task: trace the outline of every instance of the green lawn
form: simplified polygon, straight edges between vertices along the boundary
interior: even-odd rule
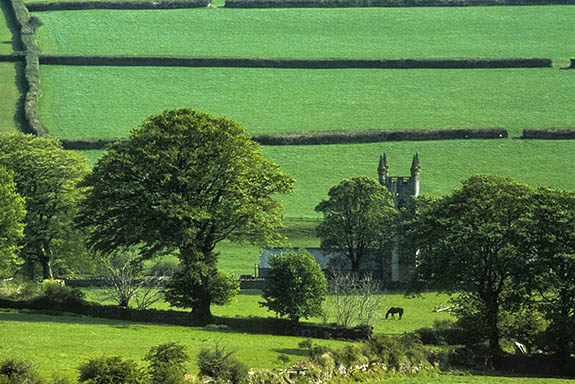
[[[0,54],[11,54],[15,50],[19,49],[19,45],[14,41],[15,37],[13,36],[13,32],[17,30],[13,19],[9,15],[8,11],[9,9],[6,1],[1,1],[0,4]]]
[[[275,361],[280,354],[287,354],[294,362],[305,356],[306,352],[297,347],[302,338],[265,335],[252,336],[244,333],[218,332],[201,328],[146,324],[72,316],[52,316],[22,313],[11,311],[0,311],[0,361],[9,358],[23,358],[36,364],[41,374],[48,377],[53,373],[73,377],[77,375],[76,368],[83,362],[96,357],[118,355],[140,361],[152,346],[174,341],[185,345],[193,361],[187,365],[192,373],[196,373],[195,356],[203,348],[214,348],[216,343],[237,351],[236,356],[251,368],[270,368],[282,366]],[[344,342],[318,340],[316,343],[343,346]]]
[[[459,187],[461,181],[474,174],[496,174],[511,177],[534,186],[541,185],[549,185],[554,187],[575,190],[575,170],[572,165],[575,161],[575,142],[571,141],[508,140],[469,140],[410,142],[397,142],[351,145],[297,146],[283,147],[263,147],[264,154],[279,164],[283,170],[296,179],[295,194],[284,198],[287,217],[317,217],[314,208],[321,200],[326,198],[330,188],[344,178],[364,175],[376,178],[379,155],[386,152],[390,166],[390,176],[408,176],[413,154],[418,151],[421,164],[421,193],[435,195],[447,194],[453,189]]]
[[[283,197],[288,227],[295,231],[301,228],[298,218],[319,218],[313,209],[321,200],[326,198],[330,188],[344,178],[364,175],[376,178],[379,155],[387,152],[391,176],[408,176],[413,154],[418,151],[421,162],[421,193],[433,195],[446,194],[460,186],[461,181],[474,174],[496,174],[514,178],[533,186],[544,185],[571,190],[575,190],[575,142],[570,140],[558,141],[505,139],[500,140],[463,140],[377,143],[367,144],[308,146],[263,146],[264,155],[279,164],[281,168],[296,179],[294,195]],[[318,246],[312,238],[288,234],[294,246]],[[256,259],[248,259],[241,268],[242,274],[251,273]],[[104,151],[82,151],[94,162]],[[236,251],[233,247],[221,252],[223,257],[234,258]],[[249,251],[239,246],[236,253],[244,254]],[[303,225],[307,228],[315,226],[313,222],[305,221]],[[253,247],[251,254],[259,252]]]
[[[20,126],[20,114],[22,106],[20,102],[21,96],[21,91],[19,87],[19,77],[22,76],[22,65],[13,63],[0,63],[0,133],[7,132],[14,132],[18,130]]]
[[[173,55],[196,56],[316,58],[340,57],[351,58],[506,57],[546,57],[565,62],[573,55],[572,48],[575,44],[575,37],[572,32],[575,6],[532,6],[528,7],[472,7],[312,9],[206,9],[130,11],[107,10],[64,12],[41,12],[36,14],[44,24],[38,32],[40,46],[44,53],[93,55]]]
[[[575,80],[572,72],[555,69],[403,70],[348,69],[338,70],[123,67],[41,66],[43,95],[40,101],[40,115],[52,135],[65,138],[108,137],[125,137],[150,114],[159,113],[168,108],[189,107],[238,120],[252,133],[322,130],[411,129],[473,127],[505,127],[518,136],[522,127],[563,127],[575,125],[575,100],[572,96]]]

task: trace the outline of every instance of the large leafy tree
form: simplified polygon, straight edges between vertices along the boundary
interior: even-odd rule
[[[195,287],[190,292],[171,292],[175,305],[191,306],[193,314],[200,318],[211,318],[210,305],[214,299],[214,281],[226,280],[216,270],[217,254],[214,250],[217,244],[224,239],[237,240],[246,239],[259,244],[279,240],[278,230],[281,226],[282,203],[271,198],[277,193],[291,192],[293,180],[279,170],[278,166],[263,157],[259,145],[253,141],[242,126],[232,120],[216,117],[189,109],[171,110],[148,118],[141,127],[132,131],[128,141],[113,143],[85,181],[88,191],[79,220],[81,224],[91,228],[89,246],[103,253],[112,253],[117,247],[138,246],[143,257],[148,258],[163,252],[177,252],[183,269],[177,276],[193,278],[193,282],[178,281],[173,287]]]
[[[23,245],[21,255],[25,262],[25,271],[30,278],[34,277],[36,266],[40,265],[42,269],[42,278],[53,279],[52,266],[55,262],[65,260],[68,255],[66,250],[75,249],[68,242],[81,238],[73,224],[73,217],[82,191],[76,187],[78,183],[89,170],[82,157],[72,152],[64,150],[58,141],[45,138],[39,138],[31,135],[11,134],[9,135],[0,135],[0,164],[13,172],[17,191],[26,201],[26,212]]]
[[[356,177],[344,180],[330,189],[328,199],[321,202],[316,206],[315,211],[323,213],[323,220],[318,226],[316,231],[321,240],[321,248],[330,251],[335,250],[343,253],[350,259],[353,272],[358,272],[361,264],[374,250],[379,250],[390,244],[395,234],[395,223],[397,216],[391,195],[385,188],[369,177]]]
[[[539,187],[534,194],[532,213],[529,222],[529,247],[528,252],[535,257],[531,263],[532,271],[531,276],[540,295],[538,302],[543,308],[545,314],[549,321],[549,326],[545,333],[547,346],[551,351],[567,356],[575,352],[575,192]]]
[[[297,323],[301,317],[306,318],[322,314],[322,306],[327,294],[327,281],[319,265],[311,254],[303,249],[296,252],[292,251],[270,257],[270,271],[268,279],[268,285],[263,292],[264,301],[259,304],[264,306],[282,316],[287,316],[292,322]]]
[[[524,221],[527,216],[531,192],[527,186],[506,178],[494,176],[474,176],[463,182],[463,186],[449,195],[436,201],[421,211],[415,226],[415,238],[420,252],[414,278],[414,288],[431,287],[451,293],[467,292],[457,300],[462,324],[472,324],[475,334],[485,337],[488,341],[490,355],[494,357],[500,353],[500,323],[503,310],[521,302],[521,293],[529,257],[523,250],[526,236]]]
[[[20,241],[23,236],[23,230],[24,226],[23,221],[25,217],[24,199],[17,193],[15,184],[11,173],[4,168],[0,167],[0,278],[6,278],[12,276],[21,261],[18,255]]]

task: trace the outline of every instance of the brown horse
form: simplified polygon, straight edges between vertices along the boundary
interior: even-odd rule
[[[391,318],[394,319],[394,315],[397,314],[399,315],[399,319],[403,319],[402,318],[404,311],[404,309],[400,307],[391,307],[387,312],[385,318],[386,319],[388,319],[388,316],[391,315]]]

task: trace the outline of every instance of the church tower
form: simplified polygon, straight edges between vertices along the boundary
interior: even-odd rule
[[[387,188],[392,195],[394,205],[396,209],[407,207],[410,200],[419,195],[420,185],[420,174],[421,168],[418,153],[413,156],[409,177],[399,176],[389,176],[389,166],[387,160],[386,153],[380,156],[378,169],[379,183]],[[384,276],[388,276],[392,282],[405,282],[408,278],[414,265],[415,258],[415,254],[405,246],[406,237],[402,233],[398,232],[395,236],[391,250],[390,259],[382,264]]]

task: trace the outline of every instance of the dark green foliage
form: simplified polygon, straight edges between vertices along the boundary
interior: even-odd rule
[[[41,384],[44,382],[40,378],[30,362],[17,359],[9,359],[0,363],[0,384]]]
[[[138,367],[135,361],[131,360],[124,360],[122,357],[117,356],[113,357],[103,357],[91,360],[81,365],[78,369],[80,373],[79,382],[89,384],[141,384],[146,383],[144,372]]]
[[[199,369],[200,376],[209,376],[219,383],[225,383],[238,384],[244,382],[248,374],[248,368],[234,357],[233,356],[234,351],[229,351],[225,348],[216,345],[214,350],[202,349],[197,356],[197,362]]]
[[[119,56],[115,55],[103,56],[55,55],[40,55],[40,64],[55,65],[87,65],[110,66],[157,66],[180,67],[226,67],[249,68],[280,68],[313,69],[369,68],[390,69],[467,69],[494,68],[539,68],[552,66],[552,60],[545,58],[467,59],[277,59],[255,58],[224,58],[194,57],[146,56]],[[63,6],[69,3],[63,2]]]
[[[384,365],[389,370],[404,373],[414,373],[426,368],[430,367],[428,356],[420,339],[414,334],[405,334],[399,337],[392,337],[381,334],[376,334],[369,340],[365,342],[367,349],[372,356],[374,356],[377,362]]]
[[[40,95],[39,61],[38,57],[40,50],[38,46],[34,35],[35,27],[23,0],[9,0],[17,21],[20,28],[20,37],[25,57],[25,63],[26,97],[24,105],[26,128],[29,133],[33,133],[39,136],[46,136],[48,133],[46,128],[40,120],[38,110],[38,99]]]
[[[23,246],[20,256],[25,260],[25,275],[30,278],[34,278],[37,267],[42,267],[42,279],[53,279],[52,266],[59,263],[63,268],[74,263],[81,264],[85,263],[85,259],[78,263],[78,259],[86,256],[82,233],[72,223],[82,191],[76,184],[89,171],[85,159],[78,154],[63,150],[59,142],[53,139],[41,138],[32,135],[12,134],[10,135],[0,135],[0,164],[13,172],[14,178],[18,193],[25,198],[26,211]]]
[[[215,267],[211,267],[203,263],[197,263],[175,271],[170,279],[166,284],[164,291],[165,299],[173,306],[183,308],[192,308],[197,305],[199,298],[208,296],[211,303],[218,305],[223,305],[229,303],[239,290],[239,281],[234,280],[232,276],[217,271]]]
[[[61,285],[57,282],[51,281],[45,281],[42,286],[42,295],[38,299],[44,300],[56,306],[73,306],[85,304],[85,294],[80,289],[67,287],[68,286]]]
[[[373,179],[364,176],[346,179],[331,188],[328,194],[329,198],[321,202],[315,207],[315,211],[323,214],[323,220],[318,226],[316,231],[321,240],[321,248],[326,251],[334,251],[346,256],[351,264],[351,268],[354,273],[358,273],[362,263],[367,261],[374,251],[382,250],[388,247],[396,234],[395,229],[397,214],[391,194],[388,190]]]
[[[320,267],[311,254],[304,249],[300,249],[296,252],[287,252],[271,257],[269,262],[271,267],[268,278],[268,284],[262,295],[265,301],[260,304],[282,316],[287,316],[292,322],[298,322],[301,317],[308,318],[322,313],[322,305],[327,293],[327,281]]]
[[[413,332],[419,337],[423,344],[428,345],[428,344],[435,345],[461,345],[466,344],[467,341],[465,332],[451,321],[447,320],[435,321],[431,328],[421,328]]]
[[[575,128],[563,128],[559,129],[547,128],[549,129],[541,128],[537,128],[535,129],[523,129],[523,133],[521,138],[526,139],[545,139],[552,140],[571,139],[575,139]]]
[[[227,239],[234,241],[246,240],[259,244],[282,241],[280,232],[282,203],[274,199],[278,193],[289,193],[294,180],[280,171],[278,166],[264,158],[259,145],[251,140],[244,127],[231,120],[188,109],[166,111],[148,118],[139,128],[132,131],[129,140],[111,144],[106,155],[100,159],[84,183],[88,188],[78,221],[84,227],[90,228],[89,246],[108,255],[119,247],[138,246],[143,258],[151,258],[159,254],[174,253],[178,255],[182,266],[166,296],[173,305],[191,306],[194,316],[208,320],[212,317],[210,307],[212,301],[223,302],[229,297],[223,290],[235,287],[228,277],[217,273],[217,253],[213,250],[220,241]],[[191,292],[175,291],[186,286],[185,278],[190,278]]]
[[[9,278],[13,276],[18,266],[22,261],[18,255],[20,248],[20,243],[23,237],[24,221],[26,215],[25,208],[25,201],[18,193],[13,177],[13,173],[3,167],[0,167],[0,279]]]
[[[171,9],[207,7],[209,0],[162,0],[160,1],[82,1],[48,2],[28,3],[27,6],[30,12],[69,10],[104,9]]]
[[[179,384],[184,383],[184,376],[186,372],[184,364],[190,359],[186,352],[184,346],[172,342],[153,347],[147,354],[144,359],[149,362],[148,371],[151,378],[151,382],[155,384]]]
[[[377,142],[400,141],[448,140],[469,139],[493,139],[508,138],[508,130],[501,128],[479,128],[477,129],[429,130],[395,131],[372,130],[368,131],[326,131],[283,133],[254,135],[252,139],[262,145],[313,145],[366,143]],[[121,139],[62,139],[64,149],[84,150],[103,149],[111,143]]]
[[[415,233],[420,254],[413,281],[415,289],[429,286],[452,293],[464,291],[455,302],[460,325],[472,334],[489,341],[490,352],[492,356],[500,355],[501,319],[505,312],[515,310],[524,300],[522,293],[527,281],[529,253],[524,251],[527,234],[524,224],[527,215],[532,192],[527,186],[509,179],[495,176],[474,176],[463,182],[462,189],[455,190],[452,194],[434,202],[420,213],[415,226]]]
[[[317,8],[360,7],[410,7],[433,6],[485,6],[506,5],[510,6],[529,5],[560,5],[575,4],[575,0],[226,0],[225,6],[231,8]]]

